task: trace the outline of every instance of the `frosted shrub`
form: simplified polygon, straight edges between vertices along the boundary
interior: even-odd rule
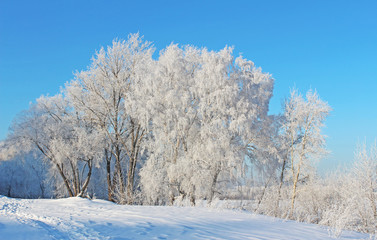
[[[355,155],[355,162],[353,168],[347,173],[340,177],[336,185],[337,185],[338,191],[335,196],[339,195],[340,197],[325,211],[323,219],[320,223],[329,225],[333,228],[335,233],[340,233],[342,229],[348,229],[375,234],[377,233],[377,215],[376,211],[377,205],[377,149],[375,143],[368,151],[364,143],[357,151]]]

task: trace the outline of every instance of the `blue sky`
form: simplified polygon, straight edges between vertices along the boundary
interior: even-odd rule
[[[13,118],[21,111],[28,108],[29,103],[43,94],[54,95],[64,83],[72,79],[74,71],[86,68],[90,63],[91,55],[102,46],[109,45],[114,38],[126,38],[129,33],[139,32],[159,50],[172,42],[206,47],[212,50],[218,50],[227,45],[235,46],[235,54],[241,53],[275,78],[274,96],[271,103],[271,113],[280,112],[282,100],[289,95],[290,88],[295,87],[304,93],[310,88],[316,89],[323,100],[327,101],[333,107],[333,111],[327,121],[324,132],[328,137],[328,148],[332,153],[320,163],[319,168],[323,172],[352,161],[355,148],[358,141],[372,142],[377,136],[377,1],[338,1],[334,0],[314,1],[179,1],[56,1],[31,1],[1,0],[0,5],[0,139],[4,139]]]

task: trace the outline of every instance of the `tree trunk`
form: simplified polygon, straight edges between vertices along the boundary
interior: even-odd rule
[[[77,167],[73,164],[73,160],[72,162],[71,159],[68,158],[68,160],[70,164],[71,170],[73,175],[72,184],[73,191],[73,195],[76,196],[78,195],[80,191],[79,192],[80,184],[78,175],[80,173],[77,171]]]
[[[70,185],[69,181],[65,175],[63,171],[63,166],[60,166],[60,165],[56,163],[56,165],[60,174],[62,178],[66,188],[70,197],[74,197],[74,193],[73,193],[71,188]]]
[[[305,152],[307,138],[308,130],[311,124],[311,120],[307,120],[308,123],[305,128],[304,134],[302,140],[302,144],[301,151],[299,156],[299,160],[297,169],[297,173],[295,174],[294,168],[294,164],[293,153],[292,154],[291,156],[292,160],[292,171],[293,185],[291,201],[291,210],[290,215],[291,219],[293,217],[294,207],[295,200],[297,192],[297,186],[298,180],[300,173],[301,166],[303,163],[304,158],[306,153]],[[292,145],[293,147],[293,142],[292,141]],[[293,152],[293,148],[292,149]]]
[[[171,191],[170,194],[170,198],[169,196],[170,200],[170,205],[173,206],[175,199],[174,193]]]
[[[217,168],[214,173],[212,180],[211,189],[209,197],[209,205],[212,202],[216,188],[217,180],[218,176],[220,172],[219,168]]]
[[[258,210],[261,203],[263,199],[267,188],[272,178],[272,176],[270,176],[268,180],[265,184],[260,198],[259,199],[257,205],[256,210]]]
[[[61,166],[57,163],[54,160],[53,156],[47,147],[45,150],[39,143],[35,142],[34,142],[39,150],[40,150],[42,154],[54,164],[55,164],[63,180],[65,186],[67,190],[70,197],[73,197],[74,195],[70,186],[69,180],[66,177],[63,170],[63,165]],[[49,152],[50,154],[47,153]]]
[[[377,225],[377,214],[376,199],[375,199],[373,183],[374,182],[370,181],[369,191],[370,191],[369,194],[370,192],[369,198],[373,213],[373,216],[376,223]],[[372,176],[370,176],[370,180],[372,179]]]
[[[192,206],[195,206],[196,204],[195,197],[193,193],[191,196],[190,194],[190,202]]]
[[[284,175],[286,164],[287,159],[285,158],[283,162],[280,178],[279,188],[278,189],[278,194],[275,208],[275,212],[274,214],[276,218],[277,216],[278,210],[281,197],[281,190],[283,183],[284,179]]]
[[[132,203],[133,205],[133,193],[134,179],[135,171],[136,159],[130,159],[129,165],[129,169],[127,177],[127,204],[131,205]]]
[[[105,150],[106,166],[107,178],[108,196],[108,200],[114,202],[113,195],[113,183],[111,177],[111,152],[110,154],[106,148]]]
[[[127,178],[127,204],[133,204],[134,200],[134,181],[136,170],[136,166],[138,158],[141,142],[144,136],[144,130],[141,130],[141,126],[139,124],[135,132],[135,124],[133,123],[132,131],[131,136],[131,143],[132,145],[131,152],[127,153],[129,154],[129,168]]]
[[[114,173],[116,175],[113,178],[115,177],[116,181],[114,181],[114,184],[117,184],[120,196],[119,195],[120,199],[118,199],[120,204],[125,204],[125,189],[124,178],[122,169],[121,164],[121,158],[120,160],[121,151],[119,147],[120,146],[116,146],[115,155],[115,160],[116,160],[115,164],[115,168]]]
[[[9,184],[7,195],[8,197],[12,197],[11,194],[11,187],[12,189],[11,184]]]
[[[294,207],[296,195],[296,193],[298,178],[299,174],[297,172],[296,178],[294,179],[292,192],[291,201],[291,208],[290,217],[293,217]]]
[[[294,178],[291,200],[291,208],[290,217],[293,217],[294,207],[295,201],[297,194],[297,187],[298,179],[300,174],[301,160],[300,161],[297,172],[296,176]]]
[[[90,181],[91,176],[92,172],[92,160],[89,160],[88,163],[88,169],[89,167],[88,173],[80,192],[77,196],[82,197],[86,191],[87,188]]]

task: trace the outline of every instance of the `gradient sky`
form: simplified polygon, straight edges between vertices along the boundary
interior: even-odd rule
[[[206,47],[212,50],[218,50],[227,45],[235,46],[235,55],[241,53],[275,78],[274,96],[271,103],[271,114],[280,112],[282,100],[289,95],[290,88],[295,87],[303,93],[312,88],[317,90],[321,98],[332,106],[333,111],[327,121],[324,132],[328,137],[328,149],[332,152],[318,164],[321,172],[334,169],[339,165],[346,165],[350,163],[357,143],[365,141],[372,143],[377,135],[377,0],[337,1],[333,0],[313,1],[298,0],[294,1],[218,1],[98,1],[60,1],[56,0],[34,1],[1,0],[0,5],[0,140],[5,138],[12,119],[21,111],[28,108],[29,103],[43,94],[55,95],[63,84],[73,78],[73,72],[86,68],[90,63],[91,56],[102,46],[108,46],[114,38],[126,39],[128,34],[138,32],[147,40],[153,42],[158,51],[172,42]]]

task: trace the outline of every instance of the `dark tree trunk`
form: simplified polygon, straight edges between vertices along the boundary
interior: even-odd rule
[[[88,162],[88,170],[89,168],[88,173],[86,179],[84,182],[80,192],[77,196],[82,197],[86,191],[87,188],[89,184],[92,172],[92,160],[91,158]]]
[[[220,170],[221,169],[217,168],[214,173],[212,180],[211,189],[209,197],[209,203],[211,203],[213,199],[215,193],[216,187],[218,176],[220,172]]]
[[[58,164],[56,164],[58,170],[63,180],[65,186],[67,190],[70,197],[74,197],[74,194],[70,186],[69,180],[67,178],[64,173],[63,169],[63,165],[61,166]]]
[[[108,200],[114,202],[113,195],[113,190],[114,190],[113,186],[113,182],[111,178],[111,153],[109,153],[107,149],[105,149],[106,165],[107,180],[108,194]]]
[[[274,212],[275,217],[277,217],[278,211],[279,206],[281,197],[281,190],[283,183],[284,179],[284,175],[287,159],[285,158],[283,162],[283,163],[280,176],[280,181],[278,191],[276,203],[275,210],[275,214]]]

